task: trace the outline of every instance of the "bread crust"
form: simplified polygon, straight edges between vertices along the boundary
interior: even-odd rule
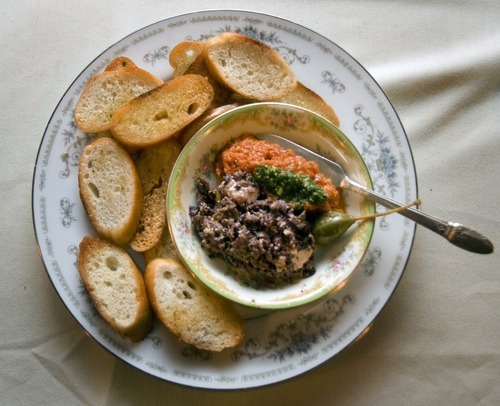
[[[180,261],[173,259],[155,259],[147,265],[145,273],[145,282],[152,308],[157,317],[170,332],[184,342],[200,349],[218,352],[237,345],[244,339],[243,321],[231,302],[210,290],[193,276]]]
[[[89,219],[99,235],[114,242],[119,245],[123,245],[129,242],[135,233],[141,216],[143,197],[140,180],[134,162],[126,150],[117,142],[111,138],[105,137],[96,140],[85,147],[79,163],[78,182],[80,196]]]
[[[81,279],[95,307],[99,313],[120,336],[129,338],[134,342],[141,341],[151,331],[153,323],[153,314],[149,302],[143,276],[127,252],[121,248],[101,238],[84,237],[79,245],[78,268]]]

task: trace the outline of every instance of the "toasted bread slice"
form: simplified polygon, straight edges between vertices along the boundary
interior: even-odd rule
[[[193,41],[187,40],[181,42],[174,47],[171,51],[169,55],[169,62],[173,70],[172,77],[176,77],[184,74],[188,68],[202,52],[205,45],[205,43],[200,41]]]
[[[296,87],[289,93],[279,98],[274,99],[273,101],[282,102],[294,105],[308,109],[322,116],[337,126],[339,126],[339,119],[332,107],[326,103],[322,97],[298,81]]]
[[[143,195],[140,180],[134,163],[127,151],[117,142],[111,138],[104,137],[96,140],[85,147],[79,163],[78,182],[81,199],[90,221],[99,235],[120,245],[128,243],[135,234],[141,215]]]
[[[131,68],[137,68],[137,67],[133,61],[129,58],[124,56],[120,56],[115,58],[109,63],[105,69],[105,71],[114,71],[122,69]]]
[[[143,252],[155,246],[159,241],[163,231],[166,226],[166,191],[170,174],[174,164],[181,150],[179,143],[175,138],[170,138],[162,143],[142,150],[135,160],[136,166],[141,182],[143,194],[143,207],[141,219],[136,233],[129,244],[131,248],[138,252]]]
[[[244,35],[235,33],[225,32],[208,40],[203,51],[204,59],[208,69],[214,78],[233,91],[247,98],[259,101],[271,100],[283,96],[293,90],[296,84],[296,77],[290,66],[279,53],[267,45]]]
[[[162,84],[162,80],[148,72],[137,67],[132,62],[132,66],[127,66],[126,58],[120,57],[120,59],[115,61],[111,61],[106,70],[95,75],[89,79],[75,107],[74,115],[77,126],[80,130],[94,133],[111,129],[111,120],[115,112],[118,107],[139,95],[148,91]],[[124,62],[127,67],[122,67]]]
[[[130,338],[134,343],[141,340],[151,331],[153,318],[153,314],[149,302],[143,276],[127,252],[121,248],[101,238],[84,237],[79,246],[78,269],[83,283],[93,303],[100,314],[111,326],[117,332],[122,336]]]
[[[214,91],[207,79],[199,75],[188,74],[173,79],[154,89],[130,101],[118,108],[113,116],[111,131],[114,137],[120,142],[130,147],[147,147],[162,142],[175,134],[203,113],[208,107],[213,99]]]
[[[190,65],[186,70],[185,74],[195,74],[200,75],[206,78],[214,90],[214,96],[210,108],[214,108],[227,103],[231,98],[234,92],[216,80],[209,71],[205,62],[204,54],[200,54]]]
[[[244,332],[243,321],[231,302],[211,291],[195,278],[191,274],[180,261],[172,259],[155,259],[147,265],[145,273],[146,286],[153,310],[158,318],[170,332],[186,343],[203,350],[218,351],[238,345],[244,339]]]

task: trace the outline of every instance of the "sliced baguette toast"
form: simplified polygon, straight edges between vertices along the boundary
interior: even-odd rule
[[[149,302],[143,277],[135,264],[125,250],[101,238],[84,237],[79,246],[78,269],[83,283],[92,301],[100,315],[110,324],[112,328],[122,336],[127,337],[134,342],[141,341],[152,329],[153,314]]]
[[[296,84],[295,75],[288,63],[284,60],[280,54],[267,45],[244,35],[236,33],[224,32],[208,40],[203,50],[204,60],[208,69],[214,78],[231,90],[249,99],[260,101],[275,99],[283,96],[293,90]]]
[[[211,108],[219,106],[227,103],[231,98],[234,92],[222,84],[214,78],[206,65],[204,55],[200,53],[195,60],[187,67],[185,74],[195,74],[200,75],[206,78],[214,90],[214,96],[211,104]]]
[[[214,91],[206,78],[199,75],[186,74],[166,82],[146,93],[141,95],[119,107],[114,114],[112,120],[111,132],[116,139],[123,144],[130,147],[147,147],[163,141],[172,136],[199,116],[209,107],[214,95]]]
[[[145,282],[152,308],[158,318],[167,329],[182,341],[200,349],[219,352],[226,348],[234,347],[240,343],[244,337],[243,321],[231,302],[214,293],[193,277],[181,262],[173,259],[155,259],[147,265],[145,273]]]
[[[169,62],[173,70],[172,77],[176,77],[184,74],[188,68],[202,52],[205,45],[205,43],[200,41],[193,41],[187,40],[181,42],[174,47],[171,51],[169,55]]]
[[[174,78],[186,74],[197,74],[206,77],[210,84],[214,89],[214,96],[212,102],[212,107],[216,107],[227,103],[233,94],[233,92],[217,81],[213,78],[206,65],[203,54],[203,50],[205,46],[205,42],[197,41],[183,41],[173,48],[169,56],[169,61],[174,70],[172,75]]]
[[[135,233],[141,216],[143,195],[141,185],[134,162],[126,150],[117,142],[111,138],[104,137],[96,140],[85,147],[79,163],[78,176],[79,191],[82,202],[90,221],[100,236],[110,240],[119,245],[123,245],[129,242]]]
[[[141,182],[143,194],[143,206],[141,219],[136,233],[129,244],[131,248],[138,252],[143,252],[155,246],[160,240],[163,231],[166,226],[166,191],[170,174],[173,166],[181,150],[179,143],[176,139],[170,138],[160,144],[144,149],[140,153],[135,159],[136,166]]]
[[[282,102],[294,105],[308,109],[322,116],[337,126],[339,126],[339,120],[334,110],[326,103],[322,97],[298,81],[296,87],[289,93],[279,98],[274,99],[273,101]]]
[[[137,67],[127,58],[120,57],[120,59],[111,61],[106,70],[91,77],[87,83],[75,107],[74,115],[76,124],[80,130],[94,133],[111,129],[111,120],[113,115],[118,107],[139,95],[148,91],[162,84],[163,81],[150,73]]]

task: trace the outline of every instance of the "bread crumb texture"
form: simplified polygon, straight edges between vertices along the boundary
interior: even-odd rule
[[[115,111],[118,107],[132,99],[162,84],[162,80],[145,71],[134,66],[126,67],[128,66],[125,62],[125,67],[116,61],[107,70],[95,75],[88,81],[79,99],[75,108],[75,118],[77,125],[82,131],[95,132],[107,130],[111,129],[111,121]]]
[[[142,340],[152,327],[152,316],[143,278],[138,268],[125,250],[112,244],[104,239],[85,237],[80,244],[78,266],[81,278],[96,308],[103,318],[121,335],[136,341]]]
[[[142,209],[142,191],[136,168],[134,163],[126,150],[111,138],[99,138],[85,148],[79,163],[79,174],[78,174],[80,194],[83,204],[91,222],[101,236],[110,239],[118,244],[125,244],[133,237],[139,221]]]
[[[237,93],[245,97],[259,101],[269,100],[283,96],[293,90],[296,84],[295,75],[291,68],[278,52],[263,43],[243,35],[234,33],[222,33],[208,41],[204,50],[204,55],[208,68],[214,77]]]
[[[217,351],[238,345],[244,338],[243,321],[231,302],[208,289],[189,272],[180,261],[172,259],[155,259],[147,265],[145,276],[146,284],[153,309],[159,319],[169,331],[185,342],[201,349]]]

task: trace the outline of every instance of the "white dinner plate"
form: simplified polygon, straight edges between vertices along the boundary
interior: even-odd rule
[[[396,288],[405,268],[411,249],[416,225],[398,214],[377,219],[373,236],[366,256],[354,275],[340,291],[311,306],[245,316],[246,339],[239,347],[216,354],[192,349],[172,338],[158,322],[144,341],[135,344],[118,336],[96,312],[80,280],[76,266],[79,242],[86,235],[96,235],[87,218],[79,197],[77,181],[78,162],[83,149],[91,137],[76,128],[73,115],[74,107],[88,79],[102,70],[115,57],[121,55],[129,57],[139,66],[166,80],[172,71],[168,61],[169,52],[182,40],[204,40],[224,31],[240,32],[263,41],[281,53],[290,64],[301,82],[319,94],[334,108],[340,119],[340,127],[362,154],[366,162],[376,190],[404,203],[414,200],[417,195],[416,175],[411,151],[405,132],[393,107],[381,89],[370,75],[355,59],[334,43],[309,29],[278,17],[249,11],[213,10],[196,12],[165,19],[134,32],[107,49],[87,66],[62,97],[47,125],[36,159],[32,189],[33,220],[39,250],[48,275],[58,295],[79,324],[101,345],[120,359],[149,374],[168,381],[200,388],[233,389],[256,387],[278,382],[297,376],[329,360],[361,336],[371,325]]]

